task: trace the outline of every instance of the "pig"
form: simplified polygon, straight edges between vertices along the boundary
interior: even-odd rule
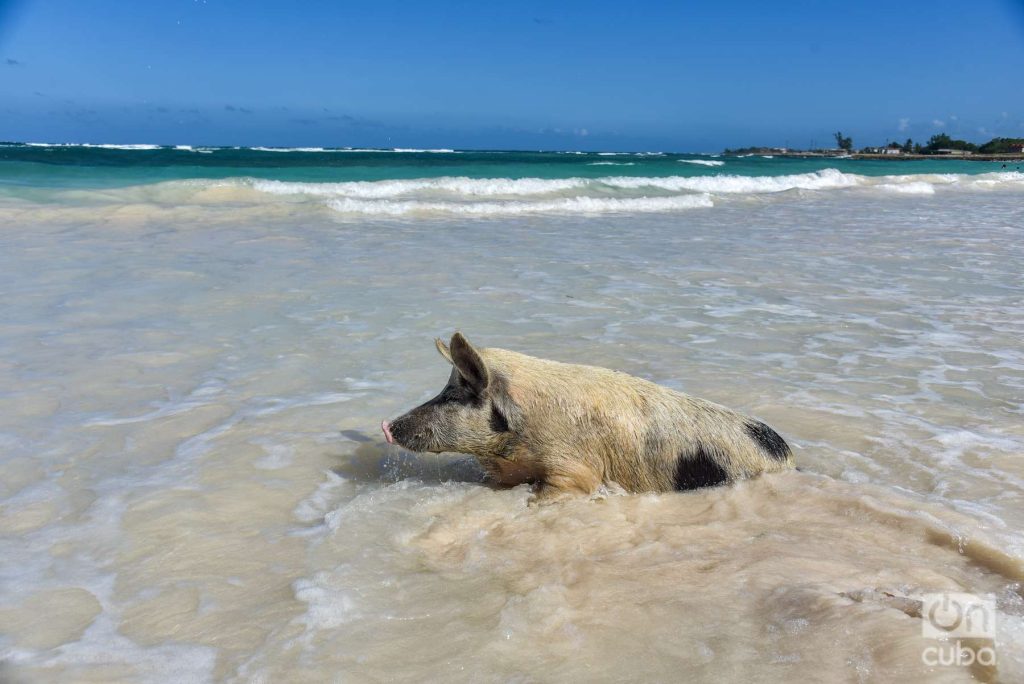
[[[792,451],[784,439],[765,423],[721,406],[615,370],[546,360],[499,348],[476,348],[458,331],[447,344],[437,338],[436,349],[452,367],[447,384],[437,396],[390,422],[381,422],[386,441],[419,452],[456,452],[474,455],[493,482],[503,485],[534,484],[534,503],[548,503],[569,497],[594,493],[601,485],[617,485],[630,492],[685,490],[724,484],[766,473],[793,468]]]

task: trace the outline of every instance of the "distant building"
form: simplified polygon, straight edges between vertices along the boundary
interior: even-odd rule
[[[899,147],[887,147],[882,150],[882,154],[893,155],[897,155],[902,154],[902,149]]]
[[[938,154],[954,156],[968,156],[974,153],[968,150],[954,149],[939,149],[935,151]]]

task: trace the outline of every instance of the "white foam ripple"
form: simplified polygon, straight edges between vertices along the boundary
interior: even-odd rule
[[[657,197],[620,198],[571,197],[541,201],[442,202],[435,202],[414,200],[396,201],[383,201],[348,198],[329,200],[328,206],[343,214],[390,216],[403,216],[421,214],[442,214],[468,216],[493,216],[538,213],[597,214],[610,213],[641,213],[677,211],[687,209],[713,207],[713,202],[708,194],[690,194],[679,196]]]
[[[833,168],[814,172],[773,176],[751,176],[721,173],[697,176],[676,175],[652,177],[625,175],[558,178],[472,178],[463,176],[335,182],[300,182],[252,178],[194,179],[109,190],[104,197],[111,202],[179,207],[183,205],[237,203],[253,205],[270,204],[323,207],[348,215],[399,216],[421,213],[478,216],[542,213],[576,214],[618,212],[662,212],[704,207],[746,196],[754,197],[785,196],[790,193],[844,192],[871,193],[881,196],[915,196],[922,199],[940,192],[974,192],[1019,191],[1024,189],[1024,174],[1016,172],[977,174],[926,174],[871,176],[845,173]],[[81,193],[68,192],[66,198],[78,202]],[[596,164],[627,164],[632,162],[601,162]]]
[[[500,178],[475,179],[466,177],[442,177],[420,179],[373,181],[359,181],[336,183],[301,183],[271,180],[249,180],[253,188],[262,192],[284,195],[310,195],[330,197],[369,198],[373,199],[421,194],[449,194],[467,197],[486,196],[504,196],[541,195],[580,188],[590,183],[587,179],[579,178],[557,179],[525,178],[520,179]]]
[[[922,194],[925,183],[957,184],[962,177],[956,175],[900,176],[871,177],[841,172],[833,168],[815,172],[775,176],[752,176],[721,174],[706,176],[668,176],[654,177],[632,176],[610,176],[590,179],[578,177],[558,179],[530,178],[484,178],[450,177],[330,183],[313,183],[255,179],[243,179],[244,183],[261,192],[279,195],[305,195],[322,197],[376,199],[393,198],[425,199],[442,196],[469,198],[480,197],[520,197],[562,194],[570,191],[593,195],[605,195],[617,192],[680,192],[726,194],[754,194],[783,192],[793,190],[822,190],[858,187],[875,187],[888,191],[892,186],[909,188],[905,192]],[[993,179],[996,184],[1014,180],[1015,174],[987,174],[1008,177]]]

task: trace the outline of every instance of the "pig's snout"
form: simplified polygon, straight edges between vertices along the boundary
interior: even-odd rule
[[[432,427],[423,416],[414,411],[403,415],[390,421],[386,420],[382,422],[381,428],[388,443],[400,446],[412,451],[433,451],[434,443],[432,436]]]

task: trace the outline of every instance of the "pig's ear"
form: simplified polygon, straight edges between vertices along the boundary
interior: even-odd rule
[[[485,364],[477,351],[461,333],[457,332],[452,336],[450,347],[452,362],[459,373],[476,391],[481,392],[489,385],[489,375]]]
[[[448,363],[453,364],[451,352],[448,347],[440,338],[435,338],[435,344],[437,349],[441,356],[445,358]]]

